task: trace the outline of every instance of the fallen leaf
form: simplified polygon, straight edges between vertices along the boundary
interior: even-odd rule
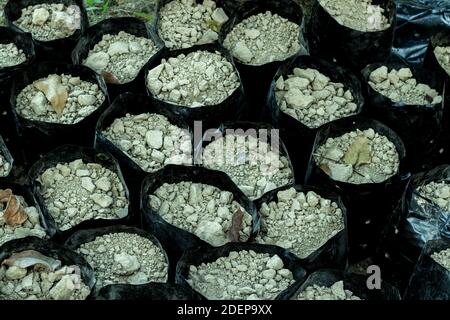
[[[104,71],[103,70],[101,74],[104,79],[106,83],[115,84],[120,84],[120,81],[110,72]]]
[[[331,175],[331,171],[328,165],[324,163],[320,165],[320,169],[326,173],[327,175]]]
[[[28,216],[21,205],[17,198],[13,194],[11,189],[7,189],[5,190],[0,190],[0,203],[6,203],[6,207],[3,214],[3,217],[6,224],[11,226],[18,225],[22,225],[28,218]]]
[[[47,99],[51,104],[53,108],[57,114],[61,114],[65,107],[68,97],[68,93],[66,87],[62,85],[61,81],[61,77],[57,75],[50,75],[44,80],[35,81],[33,84],[35,88],[44,93]]]
[[[242,231],[244,214],[242,210],[240,209],[239,209],[233,214],[232,221],[230,228],[227,232],[227,238],[232,242],[239,242],[240,240],[240,232]]]
[[[17,253],[15,253],[8,258],[3,261],[1,265],[5,265],[10,267],[13,266],[25,269],[32,266],[36,269],[43,270],[54,271],[58,269],[61,265],[61,261],[46,256],[34,250],[27,250]]]
[[[363,164],[367,164],[371,162],[371,157],[370,153],[369,140],[364,136],[358,136],[355,140],[349,147],[346,152],[344,156],[344,162],[349,165],[355,166],[359,166]]]

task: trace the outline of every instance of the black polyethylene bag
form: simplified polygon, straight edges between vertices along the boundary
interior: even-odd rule
[[[432,166],[432,164],[427,163],[428,157],[436,150],[442,132],[445,88],[444,80],[437,74],[424,69],[417,68],[411,70],[415,79],[420,83],[428,84],[431,88],[436,90],[443,99],[441,103],[434,104],[430,103],[425,105],[409,105],[402,102],[395,102],[373,89],[369,83],[371,72],[382,66],[387,66],[389,71],[409,67],[401,63],[390,62],[388,63],[378,63],[367,66],[362,72],[365,88],[365,93],[367,97],[367,112],[374,118],[384,123],[394,130],[401,138],[405,144],[409,164],[413,170],[417,168]]]
[[[339,232],[306,258],[299,258],[305,269],[309,271],[326,268],[345,269],[347,266],[348,240],[347,231],[347,211],[341,197],[335,193],[328,190],[311,186],[295,185],[278,188],[269,192],[255,202],[255,204],[259,211],[263,203],[278,202],[278,192],[286,190],[293,187],[298,192],[306,193],[312,191],[325,198],[337,203],[338,206],[342,211],[344,222],[344,229]],[[260,234],[264,234],[264,219],[261,215],[261,229]]]
[[[397,10],[397,25],[395,31],[395,35],[393,47],[393,53],[410,65],[421,66],[424,60],[428,46],[429,38],[438,33],[450,30],[450,22],[448,17],[450,13],[450,3],[446,0],[396,0]]]
[[[316,56],[324,58],[330,61],[335,61],[340,65],[348,67],[358,74],[367,64],[386,60],[390,56],[393,40],[396,21],[396,7],[393,0],[378,0],[373,3],[379,5],[385,10],[385,14],[391,26],[386,30],[365,32],[355,30],[340,24],[320,5],[319,0],[315,0],[312,11],[312,15],[307,29],[307,33],[306,37],[309,45],[309,52],[312,56]]]
[[[177,265],[176,272],[176,283],[192,289],[187,280],[189,277],[190,266],[198,266],[204,263],[208,263],[213,262],[222,257],[227,257],[231,251],[236,251],[251,250],[257,253],[276,255],[283,261],[284,267],[291,271],[296,282],[284,290],[276,296],[275,300],[287,300],[291,298],[306,278],[306,270],[302,267],[301,262],[295,255],[277,246],[245,243],[230,243],[217,248],[201,248],[194,250],[185,252]],[[199,293],[204,300],[208,299]]]
[[[278,103],[275,95],[277,79],[281,76],[286,79],[288,75],[292,74],[294,68],[311,68],[317,70],[331,79],[331,81],[344,84],[345,88],[351,91],[354,101],[357,105],[357,109],[354,114],[359,114],[362,110],[364,104],[364,100],[361,90],[361,84],[359,80],[351,71],[336,64],[315,57],[303,55],[304,56],[298,56],[287,62],[280,67],[272,82],[269,93],[268,100],[268,105],[271,114],[272,122],[276,128],[280,128],[281,138],[285,142],[290,154],[293,165],[296,170],[296,180],[302,182],[304,179],[315,137],[320,127],[316,128],[310,128],[291,116],[281,110]]]
[[[0,189],[11,189],[14,195],[23,197],[26,203],[30,207],[35,207],[38,213],[40,226],[46,231],[48,237],[50,238],[54,235],[56,231],[48,222],[48,215],[44,214],[41,209],[34,195],[28,186],[25,186],[14,183],[4,182],[0,181]]]
[[[44,3],[48,4],[55,3],[61,3],[67,6],[76,5],[80,8],[80,27],[70,36],[65,38],[49,41],[41,41],[34,39],[33,40],[36,52],[36,58],[40,61],[49,61],[70,62],[70,52],[75,45],[77,40],[88,26],[88,20],[83,0],[15,0],[13,1],[8,1],[4,9],[6,22],[8,26],[14,30],[21,31],[20,27],[15,25],[14,22],[20,18],[22,13],[22,9],[26,8],[26,7]]]
[[[14,166],[14,160],[10,152],[3,139],[1,135],[0,136],[0,155],[3,156],[4,160],[8,163],[10,164],[10,166],[8,174],[4,177],[0,177],[0,182],[3,180],[8,180],[10,179],[12,175],[11,171],[13,170]]]
[[[297,297],[299,293],[303,292],[307,287],[315,285],[321,286],[330,287],[335,283],[339,281],[344,281],[344,289],[352,291],[354,295],[363,300],[401,300],[399,292],[395,287],[384,281],[381,282],[381,289],[376,289],[370,290],[367,285],[367,276],[349,273],[337,270],[326,269],[315,272],[309,275],[305,282],[301,286],[299,290],[295,293],[293,301]]]
[[[201,121],[204,126],[216,126],[225,121],[229,121],[238,120],[241,115],[244,101],[244,94],[240,78],[235,66],[232,58],[225,49],[216,44],[206,44],[192,47],[187,49],[175,50],[166,53],[150,62],[145,69],[145,81],[147,85],[147,75],[149,71],[161,64],[162,59],[167,60],[172,57],[176,57],[182,54],[186,55],[192,52],[200,51],[219,52],[228,62],[232,64],[238,76],[240,86],[236,88],[232,95],[228,96],[223,102],[215,105],[208,105],[194,108],[192,107],[177,105],[173,103],[164,101],[160,99],[152,93],[146,84],[146,93],[163,108],[170,110],[193,128],[195,121]]]
[[[75,265],[80,267],[81,277],[83,281],[92,291],[95,283],[95,276],[92,268],[83,257],[73,251],[49,241],[43,240],[36,237],[29,237],[27,238],[14,240],[6,243],[0,247],[0,262],[2,262],[13,254],[28,250],[34,250],[44,255],[61,261],[63,266],[68,266]]]
[[[65,241],[64,245],[71,250],[75,251],[83,244],[94,241],[98,237],[103,236],[108,234],[121,233],[128,233],[137,235],[148,239],[161,250],[165,257],[166,262],[168,265],[168,281],[173,282],[173,278],[174,277],[170,278],[170,274],[174,274],[175,270],[175,265],[170,262],[168,258],[165,250],[157,238],[151,234],[145,231],[131,226],[119,225],[113,225],[105,227],[95,228],[82,229],[74,233]],[[134,286],[130,285],[125,285],[128,287],[143,287],[142,285],[138,285]],[[98,290],[96,288],[95,292],[96,294]],[[112,285],[110,286],[114,287],[117,285]],[[94,269],[94,275],[95,273],[95,267]]]
[[[122,18],[112,18],[106,19],[90,27],[86,31],[81,37],[72,52],[72,62],[75,64],[83,64],[83,61],[88,57],[89,51],[93,49],[96,44],[101,41],[103,36],[108,34],[115,35],[122,31],[140,37],[151,39],[158,50],[148,61],[133,80],[129,82],[121,84],[113,83],[107,83],[108,89],[111,99],[113,99],[122,93],[128,92],[143,93],[145,92],[144,83],[143,79],[144,75],[145,66],[162,54],[164,45],[157,35],[155,35],[152,29],[146,25],[147,24],[138,18],[128,17]]]
[[[450,248],[450,239],[443,239],[441,240],[437,240],[429,241],[424,248],[410,280],[409,285],[405,293],[405,300],[450,300],[450,271],[430,257],[433,254]]]
[[[84,66],[49,62],[32,66],[22,73],[16,76],[14,80],[11,95],[11,103],[13,115],[20,135],[24,144],[24,149],[29,161],[33,162],[40,158],[39,156],[63,144],[73,144],[92,147],[94,140],[96,123],[100,115],[109,106],[109,98],[106,86],[102,78],[89,68]],[[42,78],[46,77],[51,74],[65,74],[80,78],[81,80],[96,84],[105,96],[105,101],[96,110],[79,122],[71,125],[37,121],[24,118],[16,111],[16,99],[18,95],[25,87]]]
[[[270,88],[270,84],[278,68],[286,61],[292,57],[289,57],[282,61],[275,61],[262,65],[253,65],[245,64],[234,58],[236,66],[239,71],[245,92],[248,107],[244,115],[244,120],[257,121],[262,121],[267,112],[266,108],[266,98]],[[302,26],[303,14],[300,6],[295,2],[291,0],[246,0],[248,1],[226,2],[225,7],[234,8],[234,15],[222,28],[219,37],[219,42],[222,44],[229,32],[238,24],[248,17],[269,11],[301,26]],[[299,43],[301,43],[301,31],[299,37]],[[239,7],[237,3],[242,3]]]
[[[168,283],[151,283],[146,285],[109,285],[102,288],[93,296],[93,300],[138,300],[138,301],[142,300],[169,301],[174,300],[178,301],[185,300],[201,300],[201,297],[194,291],[178,284]]]
[[[233,195],[233,199],[239,203],[252,217],[251,233],[248,240],[251,241],[259,231],[260,225],[260,218],[257,210],[255,206],[231,180],[225,173],[206,169],[201,167],[193,167],[170,165],[157,172],[146,177],[142,185],[141,198],[141,210],[143,217],[145,229],[156,235],[165,245],[170,253],[171,257],[175,263],[184,251],[194,249],[198,247],[212,247],[210,244],[202,240],[193,233],[175,226],[167,222],[156,212],[149,205],[149,196],[165,183],[172,184],[187,181],[214,186],[222,191],[230,191]]]
[[[379,238],[387,222],[391,216],[395,205],[403,192],[410,175],[405,162],[406,152],[402,141],[393,131],[380,122],[358,116],[338,120],[322,127],[317,134],[306,177],[306,183],[313,185],[334,189],[341,195],[347,207],[347,216],[349,240],[349,261],[354,262],[359,261],[370,255],[378,244]],[[333,180],[316,164],[314,157],[316,150],[330,138],[334,138],[357,129],[365,130],[370,128],[386,137],[394,144],[399,155],[400,164],[397,174],[381,183],[352,184]]]
[[[109,153],[98,153],[93,149],[70,145],[65,145],[54,150],[45,155],[30,168],[29,175],[32,190],[39,204],[44,215],[47,219],[49,227],[56,230],[56,234],[52,240],[59,242],[65,241],[70,235],[79,230],[90,228],[97,228],[111,225],[119,223],[128,223],[132,217],[132,213],[130,209],[130,203],[128,206],[128,215],[121,219],[101,219],[87,220],[82,222],[68,230],[62,232],[58,227],[54,219],[48,211],[47,206],[41,192],[41,183],[37,180],[45,170],[56,166],[57,164],[70,162],[78,159],[82,159],[84,163],[97,163],[117,174],[124,188],[128,200],[129,194],[127,186],[124,181],[122,174],[116,159],[112,157]]]

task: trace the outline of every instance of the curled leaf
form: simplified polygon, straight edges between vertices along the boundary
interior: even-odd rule
[[[103,71],[102,70],[101,74],[104,79],[106,83],[115,84],[120,84],[120,82],[111,72]]]
[[[0,189],[0,203],[7,203],[12,195],[12,190],[10,189],[6,189],[4,190]]]
[[[227,237],[229,241],[234,242],[239,242],[240,240],[240,232],[242,231],[243,227],[243,222],[244,214],[243,212],[240,208],[233,214],[232,221],[230,228],[227,232]]]
[[[371,157],[370,153],[369,140],[364,136],[358,136],[355,140],[350,146],[344,156],[344,162],[349,165],[355,166],[359,166],[363,164],[367,164],[371,162]]]
[[[5,265],[9,267],[13,266],[25,269],[29,267],[33,267],[37,270],[41,270],[54,271],[61,267],[61,261],[46,256],[34,250],[27,250],[17,253],[15,253],[8,258],[3,261],[1,265]]]
[[[331,171],[328,165],[324,163],[320,165],[320,169],[325,173],[330,176],[331,175]]]
[[[18,225],[22,225],[28,218],[28,216],[18,200],[13,194],[11,189],[4,190],[0,190],[0,203],[6,203],[6,209],[4,210],[3,217],[6,224],[11,226]]]
[[[50,75],[47,79],[43,80],[35,81],[33,84],[35,88],[44,93],[47,99],[51,104],[56,113],[61,114],[65,107],[68,97],[68,93],[66,87],[62,85],[61,81],[61,77],[57,75]]]

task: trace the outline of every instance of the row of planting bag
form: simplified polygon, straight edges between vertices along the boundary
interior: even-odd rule
[[[14,298],[34,297],[73,299],[87,298],[110,299],[131,298],[208,299],[400,299],[399,291],[384,281],[381,290],[369,290],[366,284],[368,275],[347,274],[347,266],[369,257],[382,267],[384,279],[397,286],[405,299],[449,299],[449,271],[438,260],[448,247],[448,197],[436,198],[417,188],[431,182],[446,184],[446,168],[435,166],[446,162],[448,138],[445,106],[448,75],[434,54],[435,47],[447,45],[445,36],[434,37],[429,44],[424,67],[410,67],[396,56],[390,57],[396,16],[393,1],[381,1],[390,27],[378,32],[361,32],[340,25],[316,0],[311,16],[304,21],[299,7],[290,1],[248,1],[238,7],[234,1],[216,1],[230,18],[217,34],[218,43],[200,44],[170,51],[158,35],[161,17],[150,27],[136,18],[111,18],[89,28],[82,8],[79,31],[60,41],[42,42],[18,31],[14,23],[23,7],[41,1],[18,1],[8,4],[5,14],[11,28],[1,28],[1,43],[15,43],[28,58],[19,66],[0,69],[1,101],[9,117],[0,128],[1,170],[3,216],[11,238],[34,235],[51,241],[28,238],[5,243],[0,249],[0,260],[5,262],[0,274],[6,288],[0,292],[10,297],[18,286],[24,288]],[[226,35],[244,19],[269,10],[302,27],[298,41],[310,55],[292,54],[268,63],[243,63],[246,51],[225,50]],[[265,153],[269,162],[258,168],[242,166],[240,170],[219,162],[221,143],[239,141],[236,128],[250,136],[251,129],[272,134],[264,147],[277,145],[281,163],[273,173],[270,164],[274,152]],[[175,64],[189,56],[193,61],[184,62],[212,75],[200,91],[227,93],[219,99],[188,106],[179,103],[190,96],[160,77],[173,78],[183,66]],[[125,49],[119,45],[110,45],[107,57],[98,50],[89,63],[90,50],[108,45],[108,34],[122,37],[119,42],[130,41],[127,54],[153,49],[152,54],[132,76],[123,78],[102,67],[114,53]],[[426,91],[425,102],[398,103],[383,90],[401,81]],[[48,292],[35,292],[36,273],[43,267],[47,282]],[[321,111],[310,114],[303,112],[316,99],[321,101]],[[145,40],[126,40],[120,31],[151,40],[153,47]],[[239,276],[251,274],[248,284],[232,278],[236,271]],[[200,52],[209,52],[208,57],[210,64],[202,64]],[[77,105],[86,109],[82,116],[72,111]],[[62,120],[51,113],[62,114],[66,106],[70,110]],[[209,66],[220,63],[221,67],[208,72]],[[47,98],[47,110],[40,109]],[[170,143],[162,136],[171,134]],[[429,171],[411,176],[410,172]],[[251,39],[259,35],[247,32]]]

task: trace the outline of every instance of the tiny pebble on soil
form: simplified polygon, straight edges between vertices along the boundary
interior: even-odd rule
[[[27,58],[25,54],[22,49],[20,49],[13,43],[8,43],[6,44],[0,44],[0,68],[10,67],[18,65],[26,61]]]
[[[321,286],[315,285],[307,287],[306,289],[297,296],[297,300],[361,300],[360,298],[354,295],[354,293],[349,290],[344,289],[344,285],[343,281],[338,281],[330,287]]]

